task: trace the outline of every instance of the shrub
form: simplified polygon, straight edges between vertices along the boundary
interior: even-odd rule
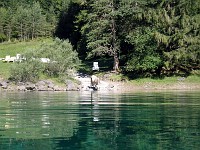
[[[42,45],[40,47],[36,49],[32,49],[27,51],[23,54],[26,59],[24,62],[18,63],[13,66],[11,72],[11,79],[15,80],[16,81],[33,81],[38,79],[40,73],[43,73],[49,76],[54,77],[59,77],[68,75],[69,76],[70,76],[72,71],[73,72],[79,67],[80,61],[77,52],[73,50],[72,46],[69,42],[68,40],[61,40],[57,38],[52,42],[40,44]],[[40,59],[41,58],[49,58],[50,62],[46,63],[42,63]]]
[[[25,61],[21,63],[16,63],[11,66],[11,72],[10,79],[17,82],[24,82],[29,81],[34,82],[39,79],[39,74],[41,73],[42,69],[42,67],[38,61],[34,60],[30,61]]]

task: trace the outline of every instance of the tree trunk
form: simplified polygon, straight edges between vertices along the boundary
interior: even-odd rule
[[[117,55],[114,55],[114,68],[113,66],[114,72],[119,72],[119,59]]]
[[[119,65],[118,50],[117,39],[116,34],[116,30],[115,19],[113,16],[111,20],[112,24],[112,46],[113,48],[112,52],[113,50],[114,62],[114,67],[113,65],[114,72],[119,72]],[[114,1],[112,1],[112,11],[114,14],[115,9],[114,11],[115,8],[114,7]]]
[[[24,24],[20,23],[20,39],[22,42],[23,38],[23,25]]]

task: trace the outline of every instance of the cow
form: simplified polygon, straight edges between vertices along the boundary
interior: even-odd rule
[[[97,86],[100,82],[99,78],[97,76],[93,75],[91,77],[91,87],[97,88]]]

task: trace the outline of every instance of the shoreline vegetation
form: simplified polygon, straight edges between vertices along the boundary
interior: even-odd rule
[[[120,74],[116,74],[108,71],[104,71],[100,70],[100,72],[95,73],[100,79],[102,81],[108,85],[106,89],[104,84],[104,89],[101,88],[101,90],[121,91],[124,92],[146,90],[196,90],[200,89],[200,77],[197,69],[197,72],[187,77],[176,76],[160,78],[144,78],[128,79],[127,75]],[[44,91],[81,91],[86,89],[81,87],[81,82],[71,79],[66,79],[62,82],[57,78],[53,78],[46,76],[42,75],[37,82],[14,82],[7,80],[10,76],[10,68],[13,63],[7,63],[0,61],[0,66],[1,70],[0,75],[0,89],[20,91],[27,91],[31,90]],[[42,40],[36,40],[27,42],[5,43],[0,43],[0,57],[4,59],[6,55],[14,56],[18,53],[24,53],[27,49],[38,48],[41,43],[45,43],[52,42],[52,39],[44,39]],[[85,71],[91,74],[91,66],[92,60],[91,63],[83,66],[83,72]]]

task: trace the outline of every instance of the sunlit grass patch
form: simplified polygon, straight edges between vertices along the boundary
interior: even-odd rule
[[[190,75],[192,76],[185,77],[175,76],[171,77],[157,78],[140,78],[133,80],[132,80],[129,82],[137,85],[142,85],[147,83],[160,84],[173,84],[182,82],[183,83],[200,83],[200,77],[195,75]]]
[[[3,63],[1,60],[0,63],[0,77],[8,78],[10,74],[10,68],[11,64],[9,63]]]
[[[15,54],[22,53],[25,51],[25,50],[33,48],[34,49],[38,47],[42,42],[50,42],[53,40],[51,39],[43,39],[41,40],[36,40],[25,42],[10,42],[0,43],[0,58],[4,58],[6,55],[15,56],[17,55]]]
[[[10,57],[16,56],[17,53],[21,54],[27,50],[30,49],[34,49],[40,46],[42,44],[40,43],[46,42],[50,42],[53,40],[51,39],[39,39],[41,40],[36,40],[25,42],[10,42],[0,43],[0,58],[4,58],[8,55],[12,56]],[[13,63],[4,63],[4,62],[0,60],[0,77],[7,78],[10,76],[10,68]]]
[[[192,76],[188,76],[186,79],[186,82],[193,83],[199,83],[200,85],[200,76],[194,75],[190,75]]]
[[[128,77],[127,77],[122,74],[113,74],[110,76],[110,80],[115,81],[128,81]]]

